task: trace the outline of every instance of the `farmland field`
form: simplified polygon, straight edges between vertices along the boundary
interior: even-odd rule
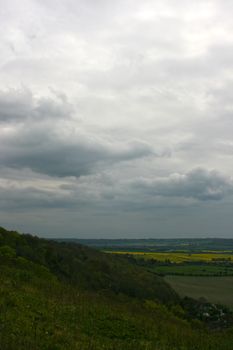
[[[233,277],[204,277],[182,276],[166,276],[165,279],[177,292],[181,297],[188,296],[194,298],[198,298],[203,297],[209,301],[215,303],[219,303],[227,306],[233,309]]]
[[[220,252],[202,253],[169,252],[155,252],[151,253],[145,252],[138,252],[116,251],[106,251],[106,252],[114,254],[122,254],[133,255],[135,258],[152,259],[160,261],[164,261],[164,262],[169,260],[171,262],[176,263],[191,262],[189,261],[196,262],[200,261],[207,262],[218,261],[222,260],[223,261],[228,260],[233,262],[233,254]]]
[[[180,251],[142,251],[143,247],[137,251],[137,250],[126,249],[126,247],[119,249],[112,247],[111,250],[103,249],[107,253],[126,256],[131,262],[145,267],[149,271],[163,275],[165,280],[170,284],[181,297],[187,296],[195,299],[204,298],[210,302],[225,305],[233,310],[233,252],[226,249],[228,247],[224,245],[224,249],[214,250],[206,248],[198,247],[199,251],[187,250],[180,249]]]

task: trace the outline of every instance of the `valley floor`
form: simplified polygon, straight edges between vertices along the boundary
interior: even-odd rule
[[[177,292],[181,297],[188,296],[197,299],[203,297],[209,301],[215,303],[219,303],[227,306],[233,309],[233,276],[224,276],[220,277],[212,276],[208,277],[202,276],[179,276],[175,275],[173,276],[166,276],[165,279]]]

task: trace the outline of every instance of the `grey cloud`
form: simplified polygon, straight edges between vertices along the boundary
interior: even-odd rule
[[[60,208],[71,207],[73,204],[73,199],[62,193],[57,191],[51,191],[45,190],[31,186],[24,187],[8,185],[9,186],[0,186],[0,209],[5,211],[8,210],[25,211],[32,210],[38,208]]]
[[[26,119],[30,114],[32,111],[33,107],[32,94],[27,90],[20,90],[10,89],[12,90],[5,91],[1,91],[0,94],[0,121],[6,122],[15,121],[21,121],[22,119]]]
[[[65,141],[55,137],[54,138],[49,135],[40,135],[37,133],[34,140],[32,135],[25,135],[22,141],[11,143],[9,139],[7,148],[5,148],[4,155],[0,156],[1,164],[8,167],[17,168],[28,168],[33,170],[33,171],[59,177],[68,176],[79,176],[87,174],[93,171],[95,167],[100,166],[104,167],[113,163],[135,159],[153,154],[152,150],[147,145],[139,144],[125,145],[122,150],[113,149],[111,145],[106,145],[99,142],[93,142],[89,143],[88,140],[79,140],[77,139],[73,142]]]
[[[31,91],[27,89],[8,89],[10,90],[0,91],[0,122],[6,122],[4,123],[15,122],[23,122],[28,119],[33,121],[50,119],[69,118],[73,110],[72,107],[67,100],[66,97],[61,94],[54,92],[53,98],[37,98],[33,95]]]
[[[32,227],[40,233],[48,227],[57,235],[57,228],[62,236],[69,225],[84,232],[115,235],[120,227],[123,235],[143,234],[152,236],[160,232],[165,235],[194,234],[198,225],[198,235],[217,233],[216,224],[227,222],[222,234],[230,235],[232,224],[232,160],[233,156],[232,81],[233,56],[232,35],[232,2],[216,0],[205,1],[167,0],[121,0],[114,2],[107,0],[64,0],[24,1],[10,0],[4,2],[0,17],[0,174],[0,208],[5,210],[3,217],[11,220],[22,222],[28,233]],[[23,214],[10,215],[21,207]],[[46,220],[40,219],[40,214],[45,210]],[[34,207],[34,217],[26,215]],[[55,228],[54,224],[59,216],[59,225]],[[212,172],[204,169],[217,169]],[[7,185],[11,180],[14,185]]]
[[[70,210],[72,209],[77,211],[105,206],[105,195],[113,185],[113,180],[111,177],[98,174],[81,177],[78,179],[73,178],[66,179],[65,184],[63,179],[58,179],[55,181],[49,177],[45,178],[42,177],[33,179],[27,178],[26,180],[22,178],[17,180],[15,179],[10,180],[2,178],[0,178],[0,209],[5,211],[9,210],[25,212],[26,211],[34,211],[38,209],[60,208]]]
[[[155,154],[152,147],[148,144],[142,141],[132,140],[125,142],[109,141],[108,138],[97,136],[92,131],[86,131],[84,126],[77,127],[77,119],[72,120],[71,112],[72,108],[63,97],[57,104],[51,99],[44,99],[40,98],[38,102],[31,94],[28,106],[25,94],[16,93],[17,99],[10,93],[6,104],[0,102],[0,115],[9,117],[4,119],[5,123],[9,118],[11,122],[16,117],[21,119],[21,124],[11,124],[11,132],[2,132],[0,143],[1,145],[0,165],[6,167],[19,168],[28,168],[36,172],[43,173],[48,175],[61,177],[66,176],[74,176],[78,177],[85,174],[88,174],[97,167],[104,167],[113,163],[135,159]]]
[[[171,174],[168,178],[151,180],[152,179],[142,179],[137,181],[132,184],[135,189],[140,189],[140,191],[149,193],[153,196],[176,197],[191,198],[203,201],[221,200],[222,199],[233,192],[233,181],[229,178],[222,175],[215,171],[208,171],[204,169],[198,168],[184,174]]]
[[[93,175],[82,177],[78,180],[61,184],[49,189],[42,186],[12,184],[8,183],[0,186],[0,208],[3,210],[34,210],[37,208],[53,208],[74,209],[80,211],[90,210],[107,215],[123,212],[140,212],[152,211],[159,208],[186,208],[195,206],[199,202],[218,201],[229,195],[233,194],[233,184],[232,180],[214,171],[208,171],[200,168],[193,170],[186,174],[173,174],[168,177],[152,180],[147,178],[130,180],[117,182],[117,179],[112,175]]]

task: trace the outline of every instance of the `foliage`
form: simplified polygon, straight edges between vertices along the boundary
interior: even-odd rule
[[[0,246],[0,258],[14,258],[16,255],[16,253],[14,249],[7,245],[2,245],[4,246]]]
[[[163,279],[147,271],[141,267],[133,264],[129,264],[124,258],[120,259],[84,246],[70,243],[60,243],[37,238],[30,235],[21,235],[14,232],[9,232],[0,228],[1,238],[1,244],[15,250],[17,256],[25,258],[33,262],[44,266],[62,280],[76,285],[80,288],[90,290],[125,294],[131,297],[146,298],[154,298],[163,302],[171,303],[178,301],[178,296]]]
[[[164,283],[163,279],[145,271],[144,267],[136,267],[123,259],[103,254],[87,248],[70,244],[49,242],[27,235],[20,235],[1,229],[0,247],[7,245],[17,253],[0,260],[0,348],[4,350],[26,350],[30,349],[59,350],[122,350],[231,350],[233,341],[233,331],[229,329],[222,331],[211,332],[200,322],[186,320],[184,311],[176,294]],[[167,296],[162,298],[162,292]],[[133,289],[128,280],[133,284]]]

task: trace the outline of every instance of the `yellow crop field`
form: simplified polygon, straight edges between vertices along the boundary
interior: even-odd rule
[[[137,252],[117,251],[107,251],[107,253],[117,254],[132,255],[136,258],[150,259],[154,259],[160,261],[164,261],[169,260],[172,262],[176,263],[180,263],[188,261],[197,261],[210,262],[215,260],[229,260],[233,261],[233,254],[219,253],[215,252],[209,253],[190,253],[170,252],[172,253],[166,252]]]

